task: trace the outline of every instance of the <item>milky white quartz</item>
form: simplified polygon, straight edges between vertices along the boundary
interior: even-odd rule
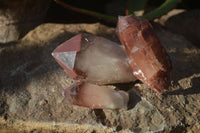
[[[121,45],[118,44],[105,38],[92,35],[86,35],[83,35],[81,46],[81,51],[77,53],[76,57],[75,66],[75,70],[81,71],[81,72],[85,73],[86,77],[86,81],[99,84],[120,83],[128,82],[136,80],[137,79],[133,76],[133,72],[131,68],[128,63],[128,58]]]

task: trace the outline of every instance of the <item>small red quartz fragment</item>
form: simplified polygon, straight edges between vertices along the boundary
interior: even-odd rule
[[[170,77],[171,65],[167,54],[153,30],[152,26],[150,24],[147,20],[131,15],[129,16],[120,16],[118,21],[117,28],[117,34],[121,42],[124,47],[127,54],[129,58],[129,63],[130,65],[133,69],[133,74],[139,79],[146,84],[151,88],[155,89],[158,93],[161,93],[169,88],[170,82]]]
[[[129,96],[125,91],[117,91],[110,87],[106,86],[101,86],[94,84],[89,83],[87,82],[79,81],[74,84],[66,89],[65,88],[64,94],[67,99],[74,105],[76,105],[90,108],[95,109],[122,109],[120,108],[126,109],[128,104]]]

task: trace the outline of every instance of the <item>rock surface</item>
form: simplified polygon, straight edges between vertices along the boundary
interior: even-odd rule
[[[166,49],[172,61],[173,68],[171,77],[172,79],[172,85],[169,91],[162,95],[158,94],[140,82],[125,84],[116,84],[130,93],[129,110],[96,110],[88,109],[83,107],[73,106],[63,97],[62,92],[65,88],[69,86],[75,82],[67,76],[64,71],[55,61],[51,56],[51,53],[56,46],[78,33],[86,32],[92,34],[97,34],[118,42],[118,40],[115,34],[115,29],[98,24],[77,24],[73,25],[53,24],[42,24],[27,34],[24,38],[19,41],[0,46],[0,99],[0,130],[4,131],[8,131],[12,129],[18,131],[36,131],[40,132],[53,131],[95,132],[112,132],[116,131],[123,132],[159,132],[186,131],[190,130],[195,132],[198,131],[200,123],[200,65],[199,61],[200,57],[200,50],[194,46],[188,41],[180,35],[173,34],[159,27],[156,28],[156,32],[162,43]]]
[[[27,33],[35,27],[42,23],[46,14],[47,10],[49,6],[50,0],[46,0],[42,1],[39,0],[33,1],[22,0],[13,2],[14,1],[1,0],[0,5],[1,3],[0,10],[0,43],[6,43],[18,40],[20,38],[21,38]]]
[[[200,21],[200,11],[199,9],[187,11],[180,9],[174,9],[167,14],[163,16],[159,19],[159,22],[163,25],[168,29],[173,32],[177,34],[177,33],[182,35],[185,36],[185,37],[199,48],[200,48],[200,32],[199,34],[200,29],[199,25]]]

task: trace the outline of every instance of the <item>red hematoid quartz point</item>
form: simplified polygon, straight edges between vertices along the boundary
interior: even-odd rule
[[[119,18],[117,26],[117,34],[121,42],[124,47],[127,54],[129,58],[129,63],[133,69],[133,74],[139,79],[146,84],[151,88],[155,89],[158,93],[161,93],[169,88],[170,82],[170,78],[171,64],[170,62],[167,54],[153,30],[152,26],[151,25],[147,20],[130,15],[131,16],[119,16]]]

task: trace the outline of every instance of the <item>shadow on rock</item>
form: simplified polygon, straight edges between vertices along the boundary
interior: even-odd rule
[[[171,17],[165,22],[165,26],[170,30],[175,33],[176,33],[180,34],[184,36],[198,47],[200,48],[200,32],[199,34],[200,27],[198,26],[200,22],[200,11],[199,9],[197,10],[193,10],[181,13],[177,15],[175,15]]]
[[[97,122],[103,124],[101,125],[105,125],[110,126],[110,122],[106,119],[106,116],[103,110],[104,109],[94,109],[94,112],[96,116],[96,120]]]
[[[171,80],[174,81],[173,85],[178,85],[179,80],[181,80],[187,77],[189,77],[195,74],[199,74],[200,72],[200,63],[198,61],[200,58],[200,50],[198,49],[190,48],[192,49],[186,48],[179,48],[181,49],[176,49],[178,50],[174,53],[170,53],[170,56],[172,61],[172,65]]]
[[[43,116],[41,112],[45,112],[44,106],[39,107],[40,105],[38,104],[39,100],[46,98],[52,100],[48,97],[52,97],[52,94],[50,94],[50,86],[53,86],[54,83],[52,81],[61,80],[55,78],[51,80],[51,73],[54,73],[60,69],[61,69],[54,59],[52,58],[51,53],[55,47],[56,47],[62,42],[68,39],[75,34],[72,33],[64,32],[49,39],[44,40],[35,35],[31,35],[27,36],[21,40],[16,42],[9,43],[8,45],[5,44],[0,46],[0,59],[1,63],[0,68],[1,69],[0,76],[0,96],[6,96],[2,98],[5,99],[1,103],[0,107],[7,110],[9,107],[9,115],[13,118],[28,119],[34,117],[33,119],[39,119]],[[55,86],[54,96],[51,103],[53,103],[54,99],[58,99],[60,92],[57,91]],[[35,113],[33,117],[30,111],[35,112],[40,112],[41,114]],[[51,118],[46,115],[44,119]],[[7,112],[0,110],[1,115],[3,111],[7,114]],[[46,95],[47,91],[50,96]],[[57,89],[61,89],[60,85]],[[36,103],[29,103],[34,102]]]
[[[6,88],[8,92],[9,91],[15,91],[17,89],[23,88],[28,84],[29,80],[30,80],[44,76],[48,72],[57,70],[59,67],[56,62],[55,62],[51,56],[51,53],[55,47],[59,45],[62,42],[68,39],[69,37],[74,35],[70,33],[64,33],[57,36],[51,40],[49,40],[48,44],[42,44],[47,42],[41,42],[41,44],[35,43],[28,40],[24,40],[17,42],[13,42],[5,45],[1,45],[0,49],[4,49],[1,52],[0,61],[1,59],[1,64],[0,68],[2,72],[0,74],[1,82],[2,82],[0,87],[2,88]],[[35,39],[36,41],[36,38],[32,38],[30,39]]]
[[[141,102],[141,96],[140,98],[139,94],[136,94],[138,93],[134,90],[132,89],[128,91],[129,95],[128,109],[129,110],[135,107],[140,100]]]
[[[199,94],[200,92],[200,77],[198,77],[191,79],[192,88],[191,86],[191,88],[183,89],[182,88],[180,89],[169,92],[167,92],[164,94],[162,95],[184,95],[184,96],[188,95]]]
[[[187,77],[189,77],[195,74],[196,74],[200,73],[200,65],[199,61],[200,57],[200,49],[196,47],[190,42],[182,36],[177,34],[172,33],[167,30],[163,30],[160,26],[154,25],[154,28],[160,40],[167,52],[171,60],[172,64],[171,80],[173,81],[173,85],[178,85],[179,80],[181,80]],[[172,29],[176,29],[176,27],[183,21],[179,21],[179,23],[173,26],[176,26]],[[184,25],[181,29],[183,30]],[[189,27],[191,30],[190,26],[186,26]]]

